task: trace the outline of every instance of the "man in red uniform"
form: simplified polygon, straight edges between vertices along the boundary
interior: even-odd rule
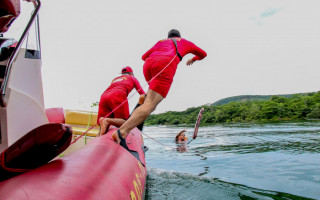
[[[126,145],[124,139],[131,130],[146,119],[155,109],[160,102],[165,98],[169,91],[177,68],[177,66],[184,56],[190,53],[196,55],[185,63],[188,65],[192,65],[195,61],[203,59],[208,54],[204,51],[188,40],[181,38],[180,32],[174,29],[168,32],[168,39],[161,40],[155,44],[152,48],[143,55],[142,58],[145,62],[143,68],[144,75],[146,80],[149,84],[149,88],[147,92],[147,96],[143,105],[142,105],[135,110],[130,117],[112,136],[115,141],[125,147]]]
[[[130,115],[129,110],[129,106],[128,102],[127,97],[134,87],[140,95],[144,95],[145,93],[141,87],[139,81],[134,77],[132,69],[128,66],[122,69],[122,75],[114,79],[109,87],[105,91],[101,96],[99,104],[98,115],[98,122],[101,126],[100,135],[104,134],[108,128],[109,125],[114,121],[115,125],[119,124],[119,125],[123,124],[124,120],[128,119]],[[116,118],[112,120],[110,118]]]

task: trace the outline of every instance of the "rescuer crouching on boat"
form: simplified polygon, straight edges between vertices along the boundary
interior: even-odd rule
[[[109,118],[101,117],[99,121],[100,125],[100,130],[96,137],[98,137],[104,135],[108,130],[111,124],[112,125],[119,127],[123,124],[124,124],[126,120],[119,118]],[[146,96],[147,95],[143,94],[139,96],[139,101],[134,110],[138,107],[142,105],[144,102]],[[142,131],[144,123],[144,122],[137,126],[138,129]],[[102,130],[106,130],[104,132],[100,131]]]
[[[145,93],[141,86],[139,82],[134,76],[132,68],[128,66],[121,70],[122,75],[113,79],[110,86],[105,90],[100,99],[98,113],[98,124],[100,124],[100,130],[98,136],[105,134],[111,124],[120,127],[128,119],[130,115],[129,110],[129,106],[128,102],[127,97],[131,91],[135,88],[139,94],[144,96]]]

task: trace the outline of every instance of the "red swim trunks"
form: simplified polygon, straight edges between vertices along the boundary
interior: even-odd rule
[[[119,118],[121,118],[126,120],[130,117],[129,110],[129,105],[125,94],[121,93],[123,92],[111,91],[113,92],[104,92],[101,96],[99,104],[98,117],[97,119],[99,124],[99,121],[100,117]],[[112,112],[116,107],[117,109],[113,112]],[[120,104],[121,105],[119,108],[117,108]]]
[[[143,68],[144,75],[147,82],[149,82],[149,89],[150,89],[158,93],[165,98],[167,95],[171,86],[177,67],[177,63],[174,61],[170,63],[171,59],[173,58],[164,57],[157,59],[157,60],[149,58],[145,61]],[[160,71],[163,70],[162,72]]]

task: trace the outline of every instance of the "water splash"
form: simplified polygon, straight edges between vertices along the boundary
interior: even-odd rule
[[[291,199],[308,200],[308,198],[298,196],[290,194],[273,191],[270,191],[253,188],[242,185],[222,181],[218,179],[198,176],[186,173],[182,173],[152,168],[148,168],[148,173],[146,195],[146,200],[161,200],[165,199],[186,200],[188,199],[193,200],[226,200],[245,199],[249,200],[254,199],[268,200],[277,199]]]

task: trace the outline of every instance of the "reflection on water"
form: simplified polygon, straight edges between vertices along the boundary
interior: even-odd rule
[[[201,177],[206,180],[219,180],[219,189],[207,185],[203,187],[211,191],[203,191],[211,194],[212,190],[216,191],[218,196],[223,193],[227,194],[219,199],[272,199],[283,198],[296,199],[297,196],[320,199],[320,121],[308,121],[308,122],[261,124],[252,123],[219,125],[200,127],[197,139],[188,145],[181,148],[174,143],[174,137],[182,128],[187,130],[186,136],[191,137],[193,127],[155,126],[145,127],[144,133],[173,148],[169,150],[150,139],[145,138],[145,143],[150,148],[146,156],[148,166],[150,170],[148,183],[149,191],[149,199],[158,199],[153,196],[155,190],[161,193],[162,188],[158,186],[157,179],[167,188],[167,199],[184,199],[175,196],[175,188],[186,189],[186,186],[193,194],[197,192],[181,183],[171,183],[172,174],[183,173],[178,176]],[[167,179],[163,179],[154,169],[161,169],[166,170],[159,174],[169,173]],[[229,186],[220,191],[221,184]],[[185,183],[191,177],[183,178]],[[259,194],[258,198],[250,193]],[[278,191],[269,193],[264,191]],[[187,199],[199,199],[197,198],[183,198]],[[239,190],[245,186],[245,190]],[[205,199],[210,199],[208,195]]]
[[[188,152],[187,151],[187,145],[184,141],[183,144],[181,141],[180,143],[176,143],[176,148],[177,146],[176,150],[180,153]]]

